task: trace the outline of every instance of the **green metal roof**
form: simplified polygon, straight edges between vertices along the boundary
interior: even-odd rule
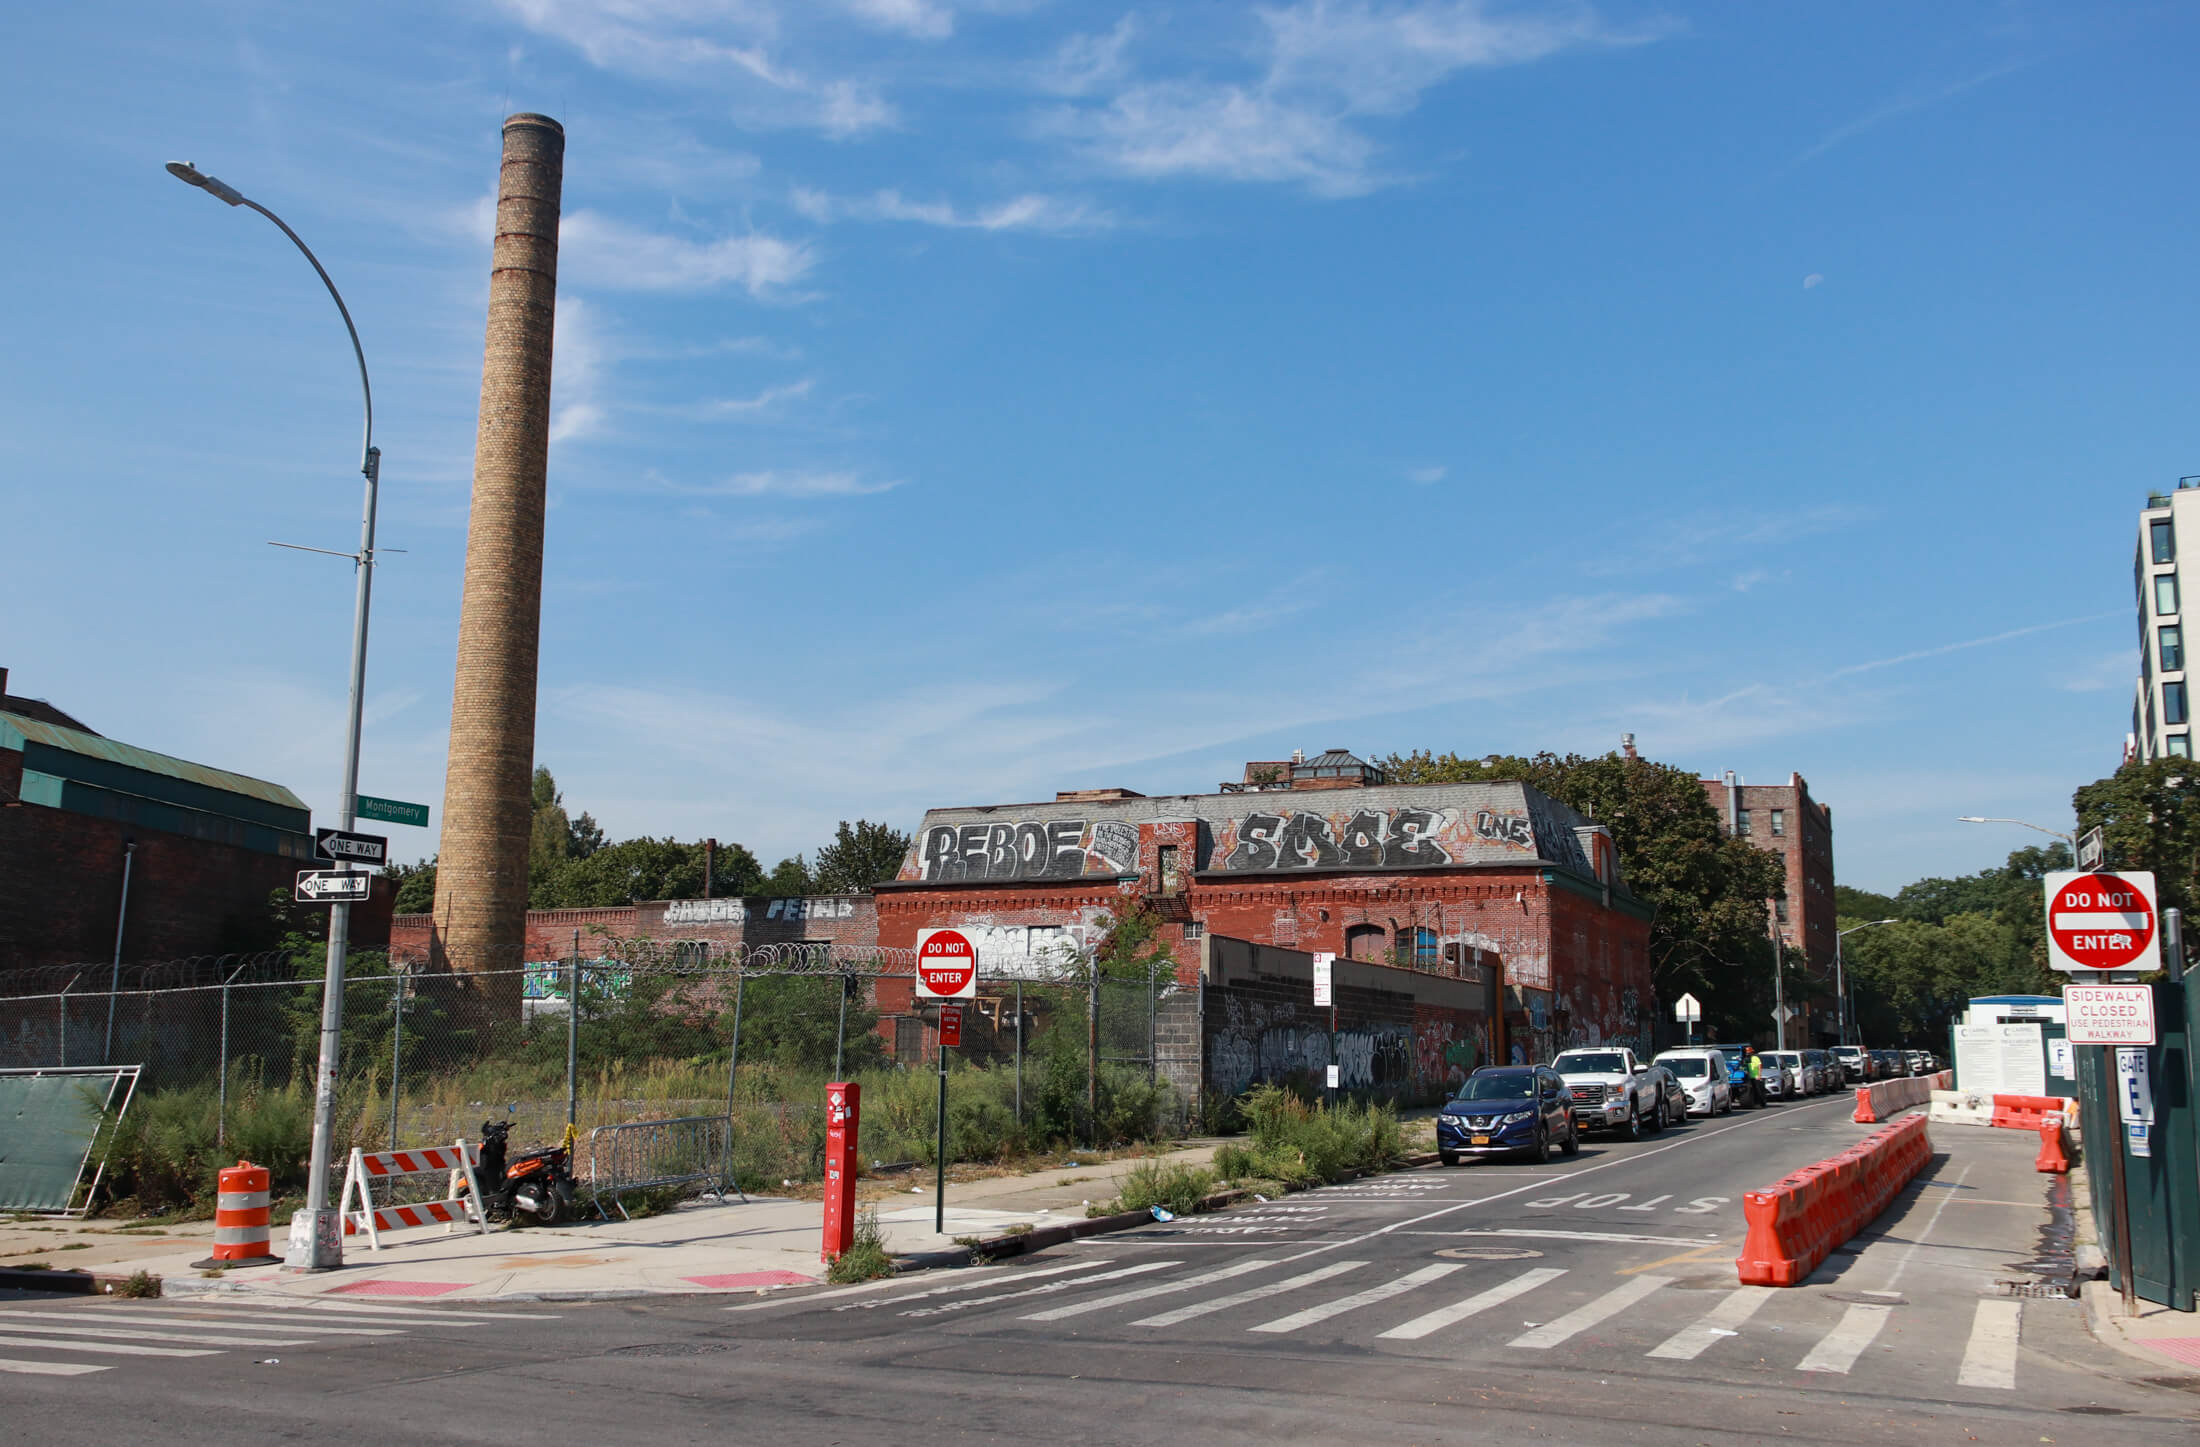
[[[63,752],[256,800],[284,809],[306,811],[306,803],[290,790],[274,783],[157,753],[98,735],[62,727],[12,713],[0,712],[0,748],[23,751],[27,743],[40,744]]]

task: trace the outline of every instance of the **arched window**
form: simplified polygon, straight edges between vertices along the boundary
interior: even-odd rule
[[[1379,925],[1363,924],[1348,927],[1345,933],[1346,957],[1356,961],[1378,963],[1382,961],[1385,949],[1386,931]]]

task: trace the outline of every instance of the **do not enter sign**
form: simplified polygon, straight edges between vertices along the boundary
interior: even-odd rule
[[[2051,965],[2066,972],[2147,971],[2159,968],[2160,955],[2156,927],[2156,884],[2151,872],[2081,872],[2049,874],[2045,880]]]
[[[976,996],[977,956],[974,946],[962,932],[952,929],[931,929],[920,932],[917,964],[918,998],[931,1000],[970,999]]]

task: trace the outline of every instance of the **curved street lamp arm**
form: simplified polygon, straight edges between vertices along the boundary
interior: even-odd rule
[[[372,474],[372,407],[371,386],[360,340],[345,303],[328,273],[304,241],[275,213],[251,199],[240,197],[241,203],[267,218],[287,236],[312,265],[338,308],[353,347],[361,381],[365,412],[365,422],[362,449],[362,473]]]

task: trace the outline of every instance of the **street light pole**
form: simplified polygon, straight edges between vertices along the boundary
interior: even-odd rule
[[[362,347],[348,309],[328,273],[297,233],[271,211],[188,163],[172,162],[165,167],[171,174],[232,206],[245,206],[267,218],[287,236],[314,268],[340,312],[354,351],[362,388],[364,412],[361,470],[365,483],[360,550],[348,555],[354,562],[356,584],[345,751],[339,809],[340,827],[349,832],[355,824],[366,659],[374,559],[380,452],[373,444],[371,387]],[[342,1265],[342,1231],[328,1199],[337,1072],[339,1068],[345,968],[348,945],[349,904],[331,904],[307,1203],[292,1219],[285,1267],[296,1270],[326,1270]]]
[[[1837,1003],[1839,1014],[1839,1045],[1848,1045],[1847,1033],[1850,1013],[1845,986],[1845,975],[1843,966],[1842,943],[1848,933],[1876,926],[1892,924],[1899,921],[1892,918],[1866,922],[1845,931],[1837,931],[1836,946]]]

